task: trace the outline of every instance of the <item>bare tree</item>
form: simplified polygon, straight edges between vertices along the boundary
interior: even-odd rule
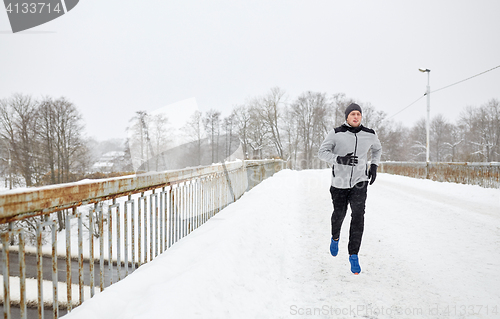
[[[368,127],[374,130],[379,134],[386,128],[388,124],[385,119],[386,119],[387,115],[385,112],[376,110],[376,108],[370,103],[360,103],[362,110],[362,122],[363,126]]]
[[[225,138],[224,145],[225,145],[224,154],[224,158],[226,158],[230,157],[235,147],[237,147],[233,141],[233,138],[236,134],[236,125],[235,116],[234,114],[230,114],[230,115],[223,119],[223,130]]]
[[[209,137],[211,148],[212,159],[212,163],[215,163],[219,161],[218,156],[219,148],[220,126],[220,119],[221,113],[211,108],[206,114],[203,120],[204,127],[206,132]]]
[[[84,174],[86,169],[89,165],[90,158],[87,154],[87,149],[82,136],[84,127],[82,123],[82,118],[79,112],[73,103],[62,97],[55,100],[49,97],[45,97],[39,104],[37,111],[38,122],[37,127],[40,149],[40,159],[44,166],[44,172],[47,167],[50,171],[50,177],[42,182],[44,184],[62,183],[74,181],[79,177],[75,173]]]
[[[445,119],[443,115],[439,114],[433,118],[430,124],[430,150],[432,154],[433,161],[438,161],[436,162],[445,161],[446,157],[451,157],[451,150],[448,146],[451,142],[452,125]]]
[[[300,141],[299,134],[298,126],[296,118],[292,109],[290,106],[286,106],[283,112],[283,125],[282,125],[286,143],[286,149],[287,155],[286,160],[292,160],[292,167],[294,167],[294,164],[297,163],[297,159],[299,148]]]
[[[261,97],[257,98],[253,101],[252,106],[254,113],[263,123],[275,148],[278,157],[283,158],[283,146],[280,131],[281,121],[280,116],[285,102],[284,101],[285,92],[278,87],[273,87],[270,92]]]
[[[451,125],[451,129],[449,133],[449,138],[450,138],[449,142],[445,142],[444,145],[448,148],[451,153],[449,153],[447,159],[451,160],[451,162],[455,162],[460,160],[460,148],[463,144],[464,139],[463,138],[463,134],[460,129],[458,125]]]
[[[409,134],[408,129],[401,124],[401,123],[393,125],[389,122],[386,127],[382,130],[380,132],[376,132],[382,145],[383,150],[382,154],[383,160],[394,161],[405,161],[409,159],[410,152],[408,146]]]
[[[155,166],[155,170],[158,171],[162,168],[166,167],[166,160],[164,157],[164,153],[167,149],[169,141],[168,136],[168,132],[170,131],[168,127],[168,118],[163,114],[158,114],[153,116],[151,123],[152,128],[151,129],[152,143],[154,146],[154,152],[156,155],[153,162]]]
[[[8,121],[12,125],[11,132],[6,133],[11,135],[12,141],[13,161],[14,165],[23,177],[27,187],[32,186],[34,181],[35,169],[38,165],[38,160],[36,156],[38,149],[36,125],[37,119],[37,102],[32,99],[31,96],[16,93],[9,99],[8,104],[11,109],[10,113],[13,117]]]
[[[330,106],[332,119],[333,121],[331,128],[340,126],[341,124],[345,122],[345,110],[350,104],[356,102],[352,99],[346,97],[345,93],[337,93],[332,96]]]
[[[485,125],[486,127],[483,133],[483,139],[486,145],[491,145],[491,148],[487,150],[487,161],[500,161],[500,101],[497,99],[492,99],[480,107],[483,109],[486,116],[486,121]]]
[[[409,135],[410,145],[410,152],[411,160],[416,161],[426,161],[426,121],[423,117],[422,119],[418,120],[416,124],[412,128]]]
[[[44,150],[45,155],[46,163],[50,171],[50,178],[49,183],[54,184],[58,182],[56,179],[56,171],[57,167],[56,162],[57,155],[56,142],[56,125],[54,117],[55,117],[54,111],[52,105],[52,99],[49,97],[45,97],[41,102],[38,111],[40,118],[38,128],[40,135],[42,146]]]
[[[299,96],[295,102],[291,105],[295,118],[296,118],[299,135],[302,141],[303,151],[303,161],[300,167],[303,168],[313,168],[313,156],[318,149],[326,133],[323,128],[324,126],[322,122],[328,113],[328,102],[324,93],[317,93],[308,91]]]
[[[2,149],[2,162],[5,168],[3,172],[7,172],[9,183],[9,188],[12,189],[13,188],[15,171],[13,164],[14,158],[13,149],[15,141],[14,119],[13,110],[10,106],[9,99],[2,99],[0,102],[0,136],[2,140],[2,144],[0,146]],[[7,188],[7,182],[6,185]]]
[[[247,106],[238,106],[233,109],[232,114],[234,116],[236,131],[239,137],[242,144],[243,152],[245,156],[245,160],[249,158],[248,150],[250,146],[249,134],[249,130],[251,119],[249,111]]]
[[[184,128],[189,140],[194,141],[194,147],[193,156],[196,160],[196,165],[201,165],[202,161],[203,153],[202,145],[204,136],[203,129],[203,117],[201,111],[195,111],[191,116],[189,120],[186,124]]]
[[[136,111],[136,114],[129,122],[133,123],[127,129],[129,137],[129,143],[130,153],[135,170],[150,171],[149,160],[154,157],[153,150],[149,136],[149,117],[146,111]]]
[[[458,125],[465,133],[463,138],[465,143],[461,146],[466,149],[465,153],[467,157],[466,161],[500,161],[500,103],[497,99],[493,99],[479,107],[468,106],[462,113]]]
[[[257,159],[262,159],[264,155],[263,149],[267,146],[268,137],[268,133],[267,126],[262,120],[259,114],[258,107],[251,105],[248,110],[249,119],[249,124],[248,129],[247,136],[249,140],[249,145],[252,150],[252,158]]]

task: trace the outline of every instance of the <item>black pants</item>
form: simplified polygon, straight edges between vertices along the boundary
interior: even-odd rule
[[[368,182],[360,182],[352,188],[342,189],[331,187],[330,191],[334,208],[331,218],[332,232],[332,238],[335,239],[339,238],[341,227],[347,211],[348,204],[350,204],[351,210],[351,222],[350,226],[348,247],[349,255],[358,254],[360,248],[364,227],[365,204],[367,196],[367,188]]]

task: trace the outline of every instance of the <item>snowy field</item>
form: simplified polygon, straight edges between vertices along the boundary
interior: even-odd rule
[[[87,301],[64,318],[72,319],[104,318],[406,318],[500,318],[500,190],[380,174],[374,185],[369,186],[364,238],[359,256],[362,273],[357,276],[350,272],[347,249],[349,218],[344,221],[339,256],[333,257],[329,254],[331,202],[329,191],[330,170],[293,171],[285,170],[266,180],[153,261],[141,267],[128,277]]]

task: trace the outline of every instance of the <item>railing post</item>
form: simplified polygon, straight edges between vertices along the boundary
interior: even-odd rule
[[[129,232],[128,217],[128,203],[130,203],[130,197],[132,196],[128,195],[128,199],[124,204],[124,214],[123,212],[124,220],[124,259],[125,277],[129,276],[128,275],[128,264],[129,260],[128,255],[128,243],[129,245],[128,236]]]
[[[90,284],[90,295],[91,299],[93,297],[95,293],[95,289],[94,284],[95,286],[94,269],[94,215],[96,211],[97,205],[97,203],[95,203],[93,209],[89,211],[89,262]]]
[[[144,236],[143,234],[144,245],[143,250],[144,248],[144,257],[143,262],[144,264],[148,262],[148,238],[147,219],[148,216],[147,211],[148,211],[147,206],[147,196],[144,195],[143,207],[144,211],[143,218],[143,226]]]
[[[21,319],[26,319],[27,315],[26,284],[26,273],[25,244],[25,236],[24,231],[22,228],[19,233],[19,254],[20,276],[20,315]]]
[[[7,232],[1,235],[3,248],[2,250],[3,264],[3,273],[4,295],[4,318],[10,319],[10,285],[9,278],[10,280],[9,261],[9,252],[10,236],[10,232]]]
[[[66,299],[68,303],[67,308],[70,313],[73,308],[73,303],[71,299],[72,298],[71,293],[71,218],[67,217],[66,218]]]
[[[81,212],[77,212],[77,208],[75,206],[73,209],[73,214],[77,216],[78,220],[78,259],[79,269],[78,273],[79,283],[79,305],[83,304],[84,298],[84,286],[83,259],[83,225],[82,216]]]
[[[135,246],[135,230],[136,226],[135,219],[135,201],[131,199],[133,198],[129,194],[127,203],[131,203],[131,254],[132,266],[131,264],[132,273],[135,269],[136,256],[135,251],[136,253]]]
[[[104,217],[103,208],[102,206],[99,206],[99,242],[100,248],[99,252],[100,256],[100,290],[103,291],[105,287],[104,288],[105,285],[104,280],[105,282],[104,269],[104,228],[103,221]]]
[[[113,221],[112,214],[112,206],[111,204],[108,208],[108,221],[107,219],[108,225],[108,274],[109,278],[108,283],[109,281],[109,287],[113,282],[113,267],[112,269],[113,263],[113,253],[112,236],[113,232],[112,221]]]
[[[58,318],[58,279],[57,256],[57,226],[55,222],[51,222],[52,244],[52,272],[53,294],[53,299],[52,303],[53,313],[53,318],[56,319]]]
[[[37,246],[37,273],[38,295],[38,316],[40,319],[44,319],[44,313],[43,292],[43,271],[42,266],[43,268],[42,249],[42,227],[40,222],[37,222],[36,230]]]

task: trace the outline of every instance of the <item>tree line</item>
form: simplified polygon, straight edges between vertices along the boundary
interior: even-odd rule
[[[354,102],[360,105],[363,111],[362,124],[375,130],[383,146],[382,161],[425,161],[426,145],[426,120],[422,118],[409,128],[390,119],[385,112],[378,110],[370,103],[360,102],[341,93],[330,95],[326,93],[307,91],[292,99],[287,98],[285,90],[275,87],[264,94],[250,99],[241,105],[235,106],[229,116],[221,119],[220,112],[209,110],[204,117],[199,114],[194,122],[198,121],[211,123],[209,129],[212,142],[214,133],[227,135],[236,134],[239,138],[246,159],[279,158],[291,161],[293,169],[325,168],[327,164],[318,160],[317,151],[329,131],[345,122],[345,110],[348,105]],[[500,102],[496,99],[492,99],[480,106],[468,106],[461,112],[457,122],[453,123],[441,114],[434,116],[430,123],[430,160],[437,162],[485,162],[500,161]],[[192,142],[201,141],[200,135],[193,134]]]
[[[114,168],[115,171],[127,172],[172,169],[188,166],[205,165],[225,160],[233,154],[246,159],[281,158],[290,161],[294,169],[324,168],[328,165],[317,160],[317,151],[328,132],[345,122],[344,110],[349,104],[355,102],[363,108],[362,124],[375,130],[383,146],[382,161],[425,161],[426,129],[425,118],[419,119],[410,129],[387,117],[386,113],[377,109],[368,102],[361,102],[340,93],[330,95],[323,92],[306,91],[294,98],[290,98],[283,89],[276,87],[263,94],[249,99],[242,104],[234,106],[229,115],[225,116],[218,110],[212,109],[204,113],[196,111],[179,132],[174,132],[167,116],[149,114],[145,111],[139,111],[130,119],[127,141],[120,146],[125,155]],[[0,166],[6,185],[29,186],[63,183],[89,177],[96,157],[92,152],[97,142],[85,137],[82,117],[76,106],[65,97],[56,98],[46,97],[35,99],[29,95],[17,93],[0,100]],[[430,160],[438,162],[485,162],[500,161],[500,101],[492,99],[482,105],[465,107],[454,124],[441,114],[432,117],[430,125]]]
[[[28,187],[37,185],[54,184],[75,181],[87,171],[91,162],[84,138],[83,139],[84,128],[81,115],[75,105],[67,99],[63,97],[56,99],[49,97],[35,99],[28,95],[16,93],[10,97],[0,100],[0,137],[2,141],[0,145],[2,164],[2,171],[11,185],[23,185]]]

